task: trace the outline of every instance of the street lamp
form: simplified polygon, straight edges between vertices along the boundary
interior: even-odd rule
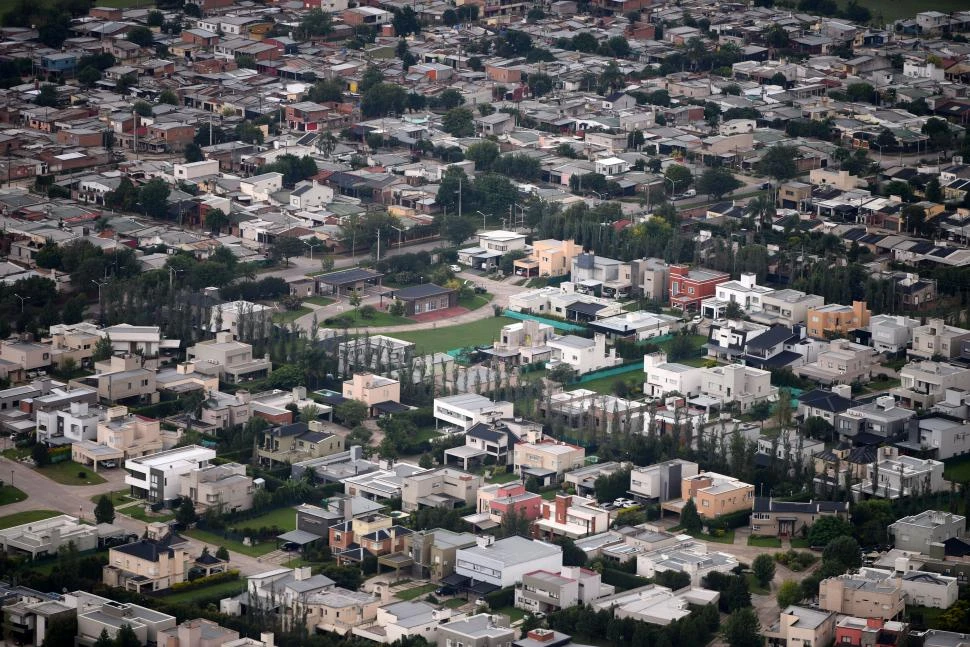
[[[402,248],[403,244],[403,237],[404,229],[391,225],[390,227],[399,233],[399,250]]]
[[[98,292],[99,314],[99,319],[103,322],[102,287],[107,284],[108,280],[99,281],[92,279],[91,282],[98,286]]]
[[[672,187],[671,198],[675,194],[676,190],[676,181],[672,178],[666,177],[668,176],[663,176],[665,181],[666,182],[670,182]]]
[[[25,301],[30,299],[30,296],[28,296],[24,297],[16,293],[13,295],[20,300],[21,304],[21,314],[23,313],[24,309],[24,305]]]
[[[480,214],[482,216],[483,220],[483,232],[487,230],[486,223],[487,214],[484,213],[480,211],[476,211],[476,213]]]
[[[302,243],[308,247],[309,249],[310,259],[312,262],[313,258],[313,253],[315,245],[315,244],[305,239],[300,239]]]
[[[880,155],[880,160],[879,158],[880,164],[881,164],[883,160],[883,154],[882,152],[883,146],[880,145],[873,141],[869,142],[870,146],[874,146],[878,147]]]

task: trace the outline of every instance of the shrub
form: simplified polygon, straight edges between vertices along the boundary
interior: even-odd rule
[[[188,581],[178,582],[171,585],[171,591],[176,592],[189,591],[229,581],[233,581],[239,579],[239,570],[230,570],[204,577],[202,577]]]

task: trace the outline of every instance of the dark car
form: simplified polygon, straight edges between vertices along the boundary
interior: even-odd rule
[[[457,593],[456,589],[450,586],[445,586],[438,588],[435,592],[436,595],[454,595]]]

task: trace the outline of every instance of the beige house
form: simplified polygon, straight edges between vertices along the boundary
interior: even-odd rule
[[[832,612],[806,608],[792,605],[780,612],[779,619],[776,625],[763,629],[763,634],[768,640],[768,644],[774,647],[822,647],[832,644],[835,636],[836,615]]]
[[[702,472],[693,476],[689,476],[682,479],[681,487],[682,499],[662,503],[662,508],[679,513],[688,499],[693,499],[699,515],[706,520],[723,515],[752,509],[754,502],[754,486],[729,476],[712,472]]]
[[[547,239],[533,242],[531,256],[513,261],[514,271],[517,276],[535,277],[539,276],[558,277],[569,273],[573,258],[583,252],[582,246],[571,240],[562,241],[553,239]]]
[[[107,362],[99,365],[108,367],[97,374],[71,381],[71,387],[84,386],[96,389],[101,400],[105,402],[114,403],[130,400],[149,402],[156,402],[158,398],[156,376],[156,371],[143,367],[141,356],[131,355],[123,357],[114,356]]]
[[[887,571],[873,571],[869,569],[860,569],[859,573],[843,575],[826,579],[819,584],[819,605],[821,609],[837,613],[866,618],[881,618],[887,620],[893,619],[903,612],[905,607],[905,597],[900,579],[895,577],[886,577]]]
[[[866,382],[870,380],[875,352],[873,348],[844,339],[836,339],[829,343],[828,348],[819,352],[817,361],[793,369],[796,375],[819,382],[826,385],[850,384],[857,381]]]
[[[232,332],[217,332],[215,339],[199,342],[187,350],[187,358],[194,366],[194,370],[204,373],[214,373],[227,382],[234,383],[265,377],[272,372],[272,364],[268,358],[253,358],[252,345],[234,340]]]
[[[160,451],[163,447],[160,424],[157,420],[129,414],[127,407],[118,406],[107,409],[105,419],[97,424],[97,441],[85,441],[77,442],[72,445],[72,460],[83,465],[91,465],[96,472],[99,464],[108,461],[119,462],[126,459],[148,455]]]
[[[57,324],[50,327],[52,359],[55,365],[62,366],[65,361],[72,359],[78,367],[93,357],[94,349],[101,337],[96,333],[97,327],[91,324],[79,324],[75,325]]]
[[[538,439],[519,443],[515,445],[513,463],[516,472],[524,476],[534,476],[545,482],[555,482],[561,479],[565,472],[574,469],[581,467],[585,464],[585,448],[549,439]]]
[[[0,359],[17,365],[26,371],[31,371],[51,366],[51,345],[41,344],[29,341],[8,340],[0,343]]]
[[[235,462],[218,465],[211,465],[192,470],[180,477],[181,497],[188,497],[195,505],[197,509],[207,510],[213,508],[220,513],[247,510],[252,507],[254,490],[253,479],[246,475],[246,467]]]
[[[305,603],[306,623],[309,629],[336,633],[342,635],[349,635],[353,628],[374,621],[377,615],[377,611],[382,602],[380,598],[371,594],[339,588],[335,588],[331,591],[313,594],[307,598]]]
[[[103,567],[103,583],[109,586],[117,587],[140,593],[164,590],[186,579],[190,561],[186,551],[187,544],[183,538],[171,532],[166,524],[150,524],[146,530],[146,537],[132,543],[109,549],[108,565]]]
[[[912,358],[932,359],[937,356],[947,359],[951,359],[960,355],[962,342],[970,339],[970,330],[947,325],[942,319],[930,319],[927,324],[914,328],[912,334],[912,348],[907,351],[907,355]]]
[[[445,467],[420,473],[404,478],[402,484],[402,511],[411,512],[422,507],[449,508],[467,507],[475,505],[478,489],[484,484],[481,475],[472,474],[451,468]]]
[[[400,381],[366,372],[364,373],[355,373],[351,379],[343,382],[343,397],[364,403],[372,413],[375,406],[387,402],[400,403]]]

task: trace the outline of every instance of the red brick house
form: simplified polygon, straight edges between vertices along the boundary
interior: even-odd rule
[[[726,273],[699,268],[693,269],[686,265],[671,265],[668,281],[668,290],[671,307],[686,311],[698,311],[702,300],[716,296],[716,286],[730,280],[730,275]]]
[[[504,486],[497,491],[495,497],[488,503],[491,514],[503,518],[509,511],[514,511],[518,517],[533,521],[540,516],[542,499],[540,495],[527,491],[522,483],[515,483]]]
[[[310,101],[303,101],[296,103],[287,105],[285,111],[285,117],[289,128],[302,132],[309,131],[315,131],[319,129],[321,123],[326,120],[327,114],[331,111],[326,106]]]

